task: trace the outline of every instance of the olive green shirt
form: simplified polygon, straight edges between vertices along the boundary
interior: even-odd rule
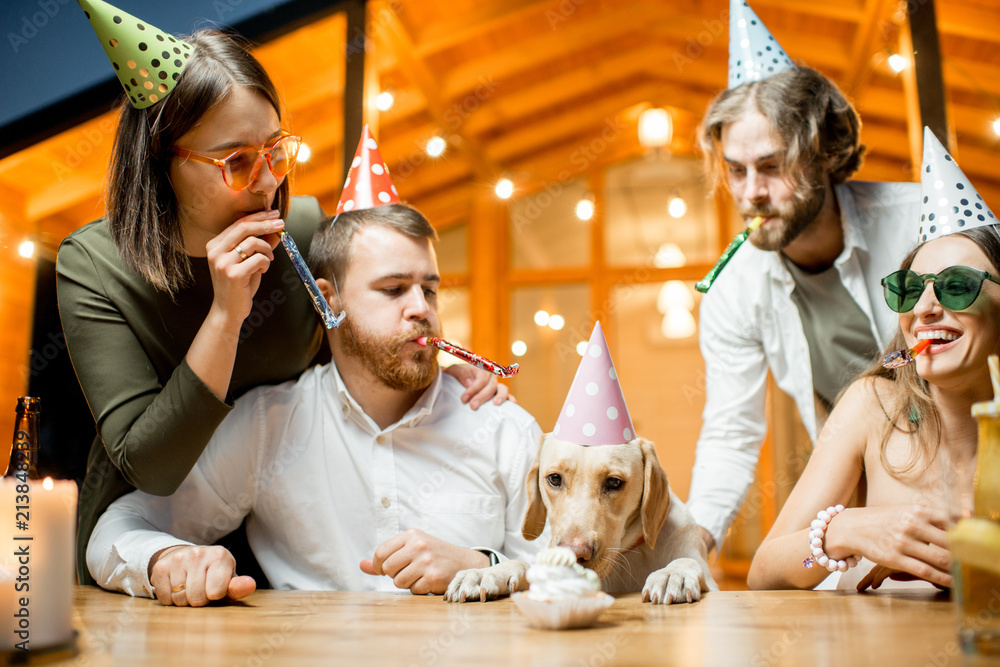
[[[194,280],[173,297],[155,289],[123,263],[102,219],[74,231],[60,245],[56,267],[59,310],[69,355],[98,429],[89,457],[86,476],[80,492],[77,567],[82,583],[91,582],[83,554],[96,521],[112,501],[135,488],[157,495],[170,495],[188,474],[217,427],[232,408],[232,400],[254,386],[284,382],[299,375],[319,351],[323,335],[321,325],[308,294],[281,246],[255,294],[252,311],[243,323],[227,399],[221,402],[187,364],[184,358],[212,303],[214,294],[207,258],[190,257]],[[306,258],[314,232],[324,214],[315,198],[294,198],[284,223]]]

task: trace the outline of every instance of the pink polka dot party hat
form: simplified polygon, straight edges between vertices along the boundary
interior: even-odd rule
[[[601,325],[597,321],[560,414],[552,434],[561,441],[587,446],[626,444],[635,438],[635,432]]]
[[[344,185],[344,189],[336,210],[336,215],[348,211],[374,208],[382,205],[399,203],[398,193],[390,178],[388,169],[381,155],[376,142],[372,136],[369,127],[365,124],[356,153]]]

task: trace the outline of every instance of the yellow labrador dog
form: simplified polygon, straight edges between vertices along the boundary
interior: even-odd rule
[[[719,590],[708,568],[706,549],[690,514],[671,490],[652,443],[639,439],[628,444],[605,446],[579,446],[545,434],[527,481],[528,507],[521,531],[528,540],[538,538],[548,521],[551,531],[550,546],[567,546],[576,553],[579,563],[594,570],[602,580],[603,590],[611,592],[643,591],[643,601],[666,604],[698,601],[704,591]],[[509,561],[486,569],[459,571],[444,595],[447,601],[485,600],[525,588],[526,562]]]

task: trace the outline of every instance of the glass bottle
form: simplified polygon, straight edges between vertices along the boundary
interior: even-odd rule
[[[39,424],[41,399],[37,397],[23,396],[18,398],[13,438],[9,462],[4,477],[16,477],[21,480],[30,479],[39,479],[37,468],[40,440],[40,428]]]

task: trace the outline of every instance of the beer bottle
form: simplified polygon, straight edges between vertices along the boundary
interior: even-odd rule
[[[40,397],[23,396],[18,398],[13,439],[9,464],[3,477],[16,477],[21,480],[28,479],[40,479],[37,469],[40,441],[40,428],[39,424],[40,410]]]

